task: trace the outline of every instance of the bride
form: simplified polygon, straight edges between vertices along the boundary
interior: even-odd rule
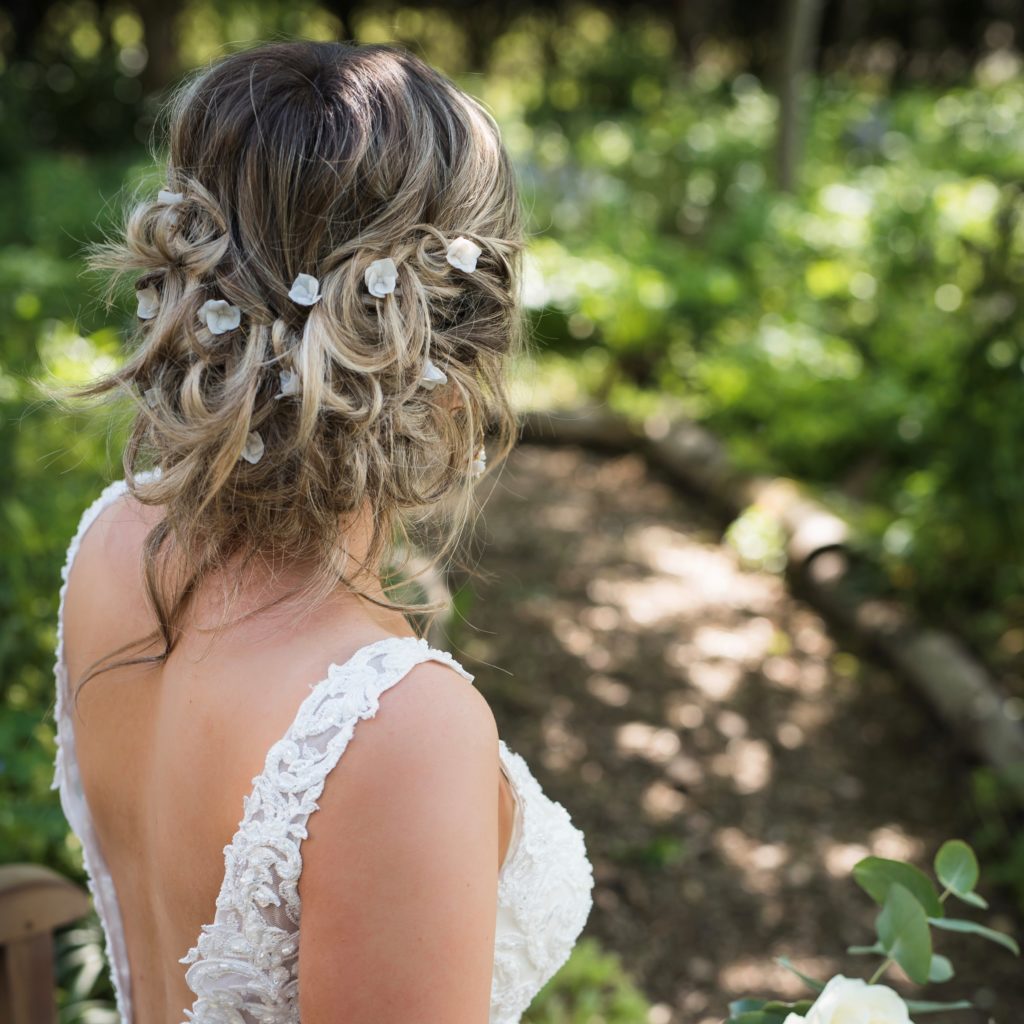
[[[414,538],[437,565],[454,551],[470,517],[476,477],[502,460],[516,440],[505,374],[524,341],[519,294],[524,229],[513,169],[491,115],[447,78],[398,46],[277,41],[227,56],[184,81],[167,108],[167,177],[161,188],[136,195],[121,230],[91,251],[92,267],[134,276],[138,317],[122,367],[70,393],[135,405],[123,472],[84,510],[62,573],[55,668],[58,751],[53,784],[83,851],[123,1023],[513,1024],[569,955],[590,913],[593,877],[582,833],[499,736],[494,717],[466,667],[413,632],[406,615],[427,608],[390,598]]]

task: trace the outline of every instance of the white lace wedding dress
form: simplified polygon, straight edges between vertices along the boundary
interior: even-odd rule
[[[297,888],[302,867],[301,845],[327,776],[338,763],[359,721],[376,715],[381,694],[401,680],[416,663],[432,659],[449,665],[471,682],[474,678],[452,656],[414,637],[390,637],[361,648],[343,664],[330,663],[325,677],[312,685],[287,732],[267,753],[265,765],[243,803],[241,823],[231,843],[224,848],[225,871],[212,922],[203,926],[194,947],[181,958],[195,1001],[181,1016],[195,1024],[298,1024],[298,941],[301,911]],[[509,849],[498,876],[496,937],[489,1024],[516,1024],[541,987],[564,964],[584,927],[592,905],[593,877],[582,834],[562,805],[546,796],[523,758],[499,741],[501,766],[516,793],[516,814]],[[104,507],[128,491],[125,480],[112,482],[84,513],[62,569],[55,668],[57,751],[53,784],[71,828],[80,839],[91,892],[105,935],[121,1024],[133,1024],[129,965],[116,891],[93,828],[78,769],[63,644],[63,609],[70,568],[85,532]]]

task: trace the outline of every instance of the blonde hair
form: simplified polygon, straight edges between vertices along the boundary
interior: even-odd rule
[[[525,233],[514,171],[492,115],[445,76],[399,46],[298,41],[269,43],[224,57],[187,79],[170,97],[167,189],[184,197],[174,204],[136,193],[122,231],[88,250],[90,268],[115,271],[105,294],[109,304],[121,274],[141,272],[136,288],[155,286],[159,299],[154,317],[138,322],[123,367],[67,394],[76,397],[131,395],[137,410],[122,460],[128,489],[142,504],[166,506],[144,543],[145,584],[159,624],[155,632],[106,656],[163,639],[163,652],[116,663],[161,662],[172,652],[189,600],[206,576],[236,557],[312,567],[300,591],[316,604],[343,584],[377,604],[354,581],[404,550],[409,563],[412,529],[429,524],[435,543],[424,564],[432,568],[454,551],[474,507],[470,461],[487,431],[489,472],[504,459],[516,441],[516,422],[507,391],[507,362],[526,347],[519,286]],[[340,522],[366,508],[373,528],[366,559],[350,577]],[[198,311],[209,299],[224,299],[242,310],[240,327],[215,336],[204,327]],[[395,292],[379,299],[368,292],[363,273],[383,256],[398,265]],[[447,245],[461,235],[481,248],[475,272],[465,273],[446,261]],[[298,305],[287,293],[300,272],[319,279],[322,298],[312,307]],[[174,581],[161,575],[159,557],[171,541],[188,571]],[[449,382],[431,391],[418,385],[428,355]],[[281,370],[297,370],[301,394],[276,401]],[[264,454],[255,464],[239,457],[252,430],[265,440]],[[435,614],[443,605],[390,602],[382,607]],[[439,398],[456,393],[463,406],[453,413]],[[148,461],[159,467],[158,475],[135,479]]]

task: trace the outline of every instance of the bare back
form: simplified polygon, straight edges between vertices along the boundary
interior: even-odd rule
[[[98,675],[83,688],[73,720],[83,789],[119,900],[129,963],[136,1024],[176,1021],[192,999],[179,958],[192,946],[202,926],[213,919],[216,898],[224,876],[224,850],[238,826],[244,801],[270,747],[283,736],[297,709],[330,662],[341,662],[363,645],[389,635],[413,635],[398,613],[369,614],[362,605],[326,606],[297,626],[280,627],[271,613],[230,627],[212,644],[195,626],[214,623],[219,618],[209,595],[200,594],[179,644],[161,667],[131,666]],[[85,535],[70,574],[64,608],[65,655],[71,686],[94,660],[154,629],[141,574],[141,542],[161,513],[124,496],[105,509]],[[515,804],[507,780],[499,776],[499,870],[511,841]],[[446,673],[452,670],[435,664],[416,666],[414,673]],[[343,777],[331,784],[342,789]]]

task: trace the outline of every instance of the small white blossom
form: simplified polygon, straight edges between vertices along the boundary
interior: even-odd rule
[[[446,374],[437,367],[428,357],[424,366],[424,370],[419,382],[421,386],[429,390],[433,390],[437,385],[446,383],[448,379]]]
[[[471,466],[471,476],[475,478],[481,476],[484,472],[486,468],[486,450],[482,443],[475,453]]]
[[[482,252],[481,248],[469,239],[460,236],[449,244],[446,254],[447,262],[458,269],[468,273],[475,272],[478,258]]]
[[[157,388],[151,387],[144,392],[144,397],[146,404],[152,408],[157,404],[158,398]]]
[[[319,290],[320,286],[318,279],[311,275],[300,272],[295,279],[288,294],[293,301],[302,305],[311,306],[317,302],[322,297]]]
[[[184,202],[184,194],[180,192],[175,192],[164,189],[158,190],[158,201],[168,205],[176,205]]]
[[[285,369],[280,372],[281,390],[273,397],[276,399],[290,395],[295,395],[300,393],[300,379],[297,372]]]
[[[384,258],[373,261],[366,270],[364,274],[364,281],[370,293],[376,297],[382,297],[393,292],[397,281],[397,266],[391,258]]]
[[[218,335],[237,328],[240,323],[241,309],[222,299],[211,299],[203,303],[198,312],[200,320],[204,322],[212,333]]]
[[[137,316],[142,319],[153,319],[157,314],[159,306],[159,293],[154,285],[150,285],[141,289],[136,292],[138,303]]]
[[[240,457],[253,464],[257,463],[262,458],[265,449],[264,442],[260,434],[257,431],[253,431],[248,434]]]

